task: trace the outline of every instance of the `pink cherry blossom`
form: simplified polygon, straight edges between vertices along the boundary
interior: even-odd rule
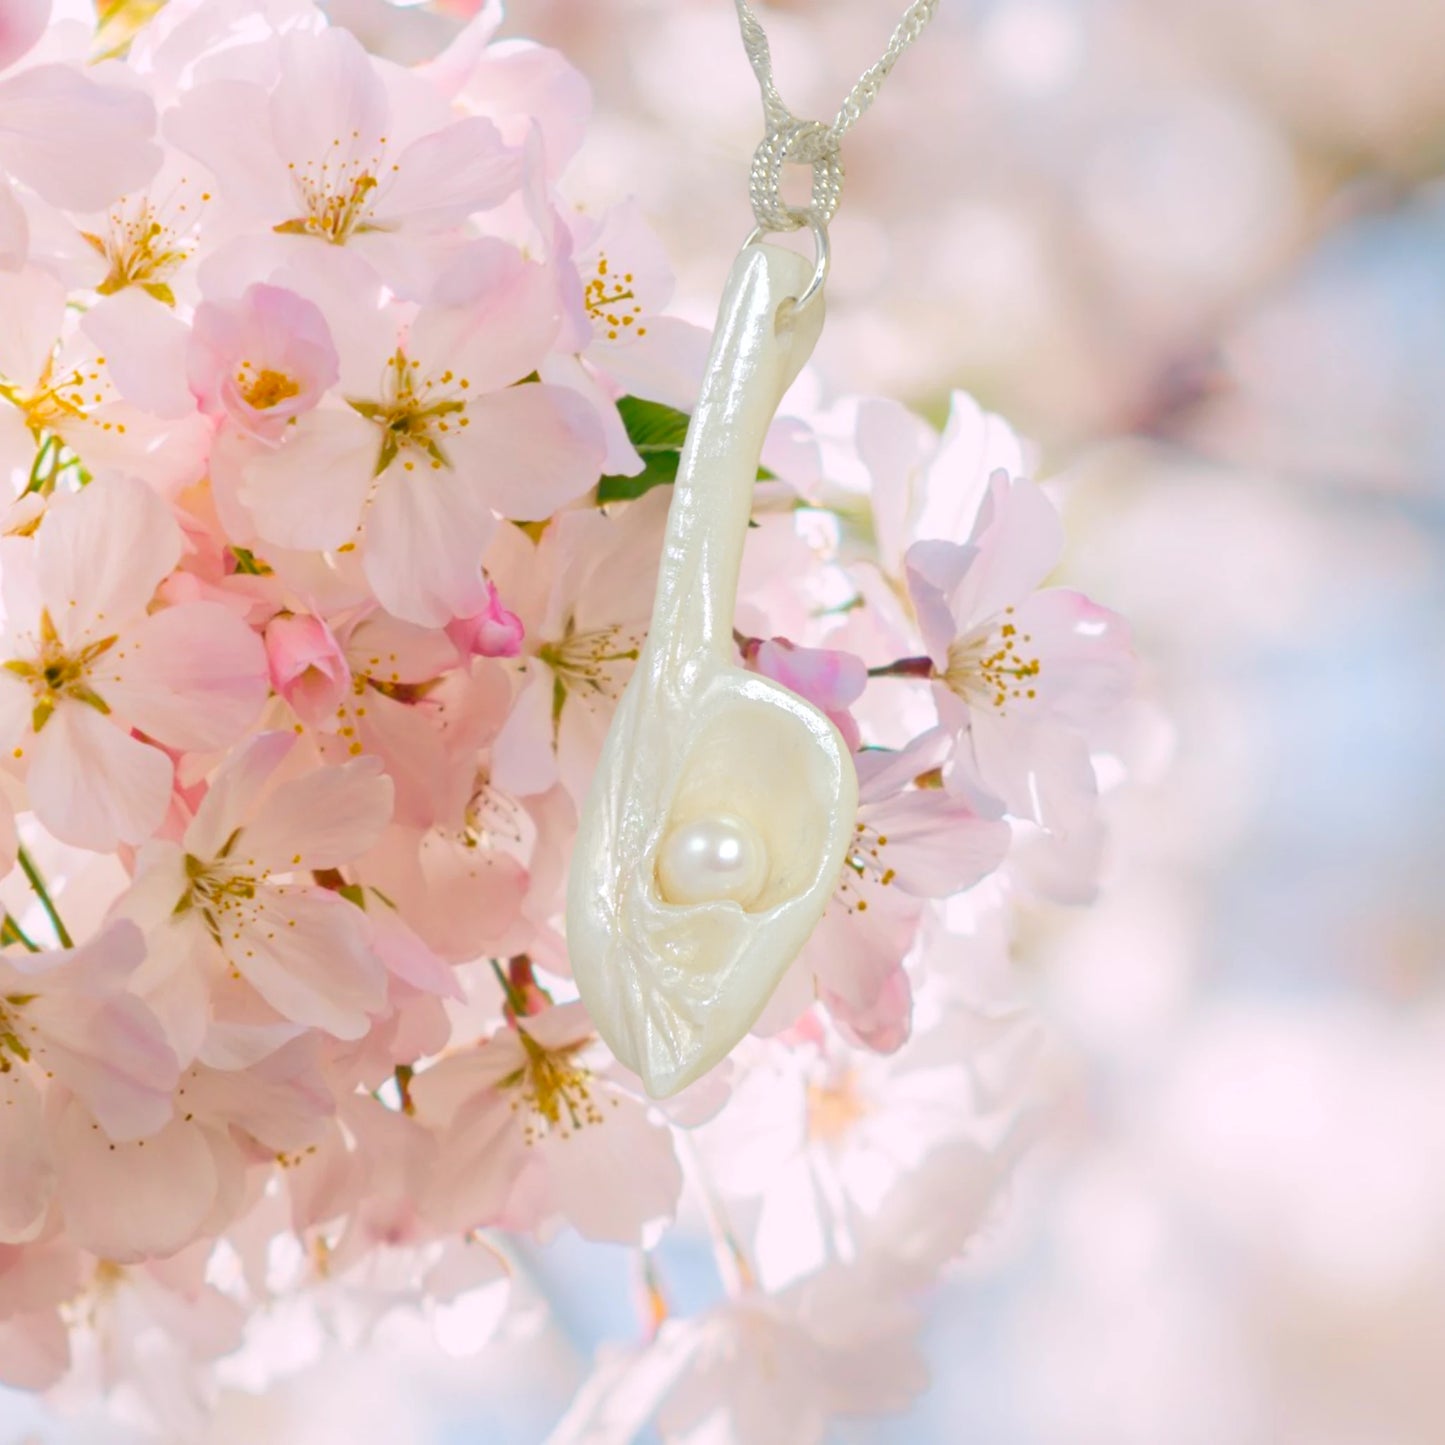
[[[368,848],[391,817],[392,787],[374,763],[365,759],[283,780],[281,770],[296,741],[287,734],[261,734],[216,775],[180,844],[157,840],[144,851],[130,911],[146,924],[156,962],[147,981],[193,1056],[204,1053],[210,1019],[197,1013],[196,974],[237,974],[282,1020],[352,1039],[366,1031],[369,1014],[382,1010],[386,973],[370,942],[363,909],[331,889],[318,886],[307,875],[336,868]],[[268,1033],[279,1041],[285,1029]]]
[[[166,355],[180,356],[182,349],[167,344],[175,328],[162,307],[147,302],[138,323],[126,297],[109,297],[78,322],[67,309],[65,287],[47,272],[31,268],[12,274],[0,272],[0,301],[12,323],[0,338],[0,467],[24,490],[48,449],[65,448],[93,475],[122,473],[139,477],[168,493],[203,470],[209,429],[202,418],[165,416],[144,409],[157,391],[174,399],[178,387],[167,382]],[[147,393],[137,402],[122,393],[119,376],[143,380]],[[119,355],[106,354],[112,339],[121,346]]]
[[[897,1208],[894,1192],[937,1157],[947,1158],[964,1173],[960,1181],[987,1199],[998,1186],[1015,1147],[1010,1135],[1035,1083],[1034,1026],[1017,1010],[994,1017],[943,999],[937,987],[923,990],[932,1015],[927,1031],[888,1055],[856,1051],[843,1036],[810,1016],[784,1041],[770,1041],[742,1070],[727,1109],[697,1131],[699,1148],[711,1174],[727,1195],[759,1204],[752,1263],[767,1288],[779,1288],[808,1275],[834,1256],[840,1232],[857,1241],[872,1235],[885,1210]]]
[[[650,1117],[647,1106],[588,1063],[588,1048],[596,1035],[581,1004],[563,1004],[517,1020],[516,1028],[502,1029],[465,1054],[455,1055],[419,1078],[413,1086],[421,1117],[443,1129],[440,1156],[422,1206],[433,1219],[456,1229],[496,1223],[531,1230],[558,1213],[587,1238],[633,1243],[674,1210],[681,1177],[668,1130]],[[596,1164],[603,1158],[628,1160],[627,1181],[608,1188]]]
[[[522,520],[543,519],[596,484],[603,457],[601,426],[586,400],[567,388],[534,383],[519,385],[545,352],[557,324],[530,266],[506,246],[476,245],[449,293],[456,304],[424,307],[398,332],[396,316],[378,311],[357,322],[375,361],[364,383],[331,404],[301,416],[278,447],[257,444],[236,459],[239,495],[262,539],[288,548],[325,551],[359,548],[365,575],[379,602],[398,618],[433,626],[475,614],[486,602],[480,559],[500,515]]]
[[[572,217],[567,273],[581,276],[577,292],[564,288],[569,303],[563,341],[558,347],[576,356],[555,356],[543,370],[545,379],[569,385],[593,400],[608,432],[607,471],[631,476],[642,470],[643,460],[633,447],[612,403],[622,392],[684,408],[695,398],[705,362],[708,338],[703,329],[664,312],[673,290],[673,274],[660,244],[635,202],[624,202],[599,219],[583,214]]]
[[[83,1159],[100,1150],[112,1153],[163,1133],[171,1121],[179,1065],[156,1016],[124,988],[145,953],[136,927],[120,921],[76,950],[34,955],[16,953],[0,957],[0,987],[5,990],[0,1008],[0,1123],[7,1166],[0,1180],[0,1242],[19,1243],[36,1237],[45,1225],[52,1200],[58,1194],[67,1216],[82,1204],[73,1196],[86,1190]],[[55,1130],[45,1116],[45,1099],[62,1100],[78,1122],[71,1132]]]
[[[244,430],[269,441],[279,441],[284,427],[299,415],[314,408],[339,377],[337,355],[325,318],[315,305],[282,287],[254,284],[234,303],[205,302],[197,308],[192,325],[188,371],[190,386],[203,410],[225,417]]]
[[[13,269],[25,263],[30,237],[26,215],[16,190],[16,182],[34,191],[54,206],[84,210],[102,207],[125,191],[144,183],[158,166],[161,154],[152,141],[156,112],[149,97],[133,86],[98,82],[86,76],[79,66],[51,63],[26,66],[25,59],[47,29],[50,0],[9,0],[0,21],[0,265]]]
[[[142,841],[156,829],[170,801],[173,762],[156,744],[179,750],[223,747],[237,740],[257,714],[266,692],[265,656],[259,639],[232,614],[214,603],[190,602],[149,614],[145,610],[157,586],[180,558],[180,531],[164,503],[139,482],[115,479],[53,499],[35,541],[6,540],[4,588],[7,613],[0,678],[0,746],[25,763],[31,805],[45,826],[65,841],[102,851]]]
[[[853,843],[839,884],[821,922],[761,1021],[765,1034],[784,1027],[817,998],[850,1040],[881,1053],[901,1047],[911,1031],[912,992],[904,961],[914,948],[924,910],[921,900],[946,898],[971,888],[1000,866],[1010,846],[1011,830],[1005,822],[976,815],[967,802],[943,790],[940,766],[950,752],[948,733],[936,728],[897,752],[874,748],[854,755],[859,777],[859,806]]]
[[[494,772],[502,787],[523,796],[545,792],[560,780],[581,803],[615,704],[629,676],[649,620],[667,498],[659,489],[614,515],[581,511],[561,514],[535,546],[525,537],[508,530],[496,537],[488,564],[525,627],[520,693],[493,750]]]
[[[1034,484],[996,472],[968,543],[917,542],[908,550],[907,565],[910,591],[938,681],[936,689],[941,718],[964,742],[960,765],[969,785],[1015,814],[1064,831],[1083,822],[1095,789],[1087,736],[1127,694],[1132,675],[1132,653],[1122,618],[1066,589],[1035,590],[1057,562],[1063,537],[1054,507]]]
[[[166,132],[176,146],[201,160],[214,174],[233,227],[271,230],[319,245],[351,246],[373,261],[392,286],[415,293],[417,248],[462,225],[474,213],[494,206],[516,188],[521,174],[521,153],[503,144],[494,124],[482,117],[453,118],[435,94],[390,86],[380,67],[347,31],[332,28],[315,34],[293,32],[279,41],[274,86],[254,80],[219,79],[191,90],[168,118]]]

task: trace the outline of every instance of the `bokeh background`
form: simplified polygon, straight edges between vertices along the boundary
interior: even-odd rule
[[[1445,1434],[1445,613],[1445,4],[1427,0],[949,0],[845,147],[848,173],[819,365],[831,391],[890,393],[941,421],[950,387],[964,387],[1036,442],[1039,475],[1057,480],[1072,532],[1067,579],[1132,617],[1151,695],[1167,722],[1138,782],[1114,796],[1107,886],[1092,911],[1039,910],[1021,938],[1018,984],[1048,1022],[1051,1125],[996,1221],[930,1308],[931,1389],[906,1418],[839,1428],[849,1445],[1433,1445]],[[510,0],[506,29],[562,48],[595,86],[595,128],[570,190],[600,203],[633,192],[675,259],[682,310],[706,321],[733,250],[750,226],[744,178],[761,119],[729,0]],[[399,1330],[245,1408],[215,1443],[536,1445],[568,1404],[599,1340],[634,1326],[623,1253],[563,1243],[535,1260],[532,1324],[476,1361],[444,1362]],[[766,10],[782,90],[798,114],[829,114],[898,18],[896,0],[787,0]],[[457,23],[456,10],[337,0],[331,11],[398,59],[428,54]],[[128,1441],[122,1426],[47,1423],[28,1402],[0,1402],[0,1440]],[[687,1278],[686,1242],[670,1277]]]

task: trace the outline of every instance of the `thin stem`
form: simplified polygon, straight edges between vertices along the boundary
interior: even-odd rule
[[[499,959],[489,957],[488,961],[505,996],[507,1004],[515,1017],[519,1019],[525,1017],[527,1013],[526,1001],[502,968]]]
[[[740,1297],[753,1287],[755,1280],[747,1258],[727,1219],[725,1211],[712,1186],[699,1155],[685,1134],[675,1133],[677,1152],[685,1174],[697,1190],[708,1228],[716,1269],[727,1296],[731,1299]]]
[[[61,918],[42,877],[23,845],[18,851],[18,861],[49,920],[62,947],[74,948],[74,941]]]
[[[50,433],[40,445],[32,466],[25,494],[29,494],[38,491],[54,476],[60,443],[58,436]]]
[[[869,669],[868,674],[869,678],[884,677],[901,677],[931,679],[937,674],[932,659],[926,656],[915,656],[898,659],[890,663]]]
[[[642,1317],[645,1338],[651,1342],[671,1314],[666,1294],[652,1254],[647,1249],[640,1249],[636,1257],[636,1289],[638,1310]]]
[[[6,911],[0,924],[0,943],[6,944],[19,942],[28,952],[35,953],[41,951],[38,945],[31,940],[16,919]]]

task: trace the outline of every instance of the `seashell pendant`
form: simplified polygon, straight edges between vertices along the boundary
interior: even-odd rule
[[[732,627],[738,578],[762,442],[782,396],[811,353],[822,325],[822,299],[794,308],[812,272],[806,259],[772,245],[748,244],[735,262],[724,293],[705,378],[676,478],[650,631],[613,721],[581,819],[569,880],[566,933],[575,979],[603,1039],[656,1098],[675,1093],[719,1062],[748,1031],[821,917],[844,862],[857,808],[857,781],[847,748],[827,717],[782,686],[735,665]]]

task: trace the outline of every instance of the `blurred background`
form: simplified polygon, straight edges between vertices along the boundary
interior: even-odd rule
[[[965,387],[1038,444],[1040,477],[1057,479],[1072,537],[1066,577],[1133,620],[1149,687],[1174,733],[1153,771],[1114,800],[1108,882],[1093,910],[1038,912],[1022,940],[1023,983],[1053,1031],[1054,1126],[1013,1187],[1011,1205],[929,1309],[932,1388],[906,1418],[839,1428],[848,1445],[1440,1445],[1445,1424],[1445,765],[1445,3],[1417,0],[948,0],[850,140],[820,366],[832,390],[894,394],[941,422],[950,387]],[[634,192],[678,268],[681,310],[704,322],[749,219],[745,177],[761,118],[729,0],[510,0],[505,29],[561,48],[595,86],[595,127],[568,189],[601,202]],[[627,1294],[623,1261],[590,1250],[591,1288],[522,1340],[459,1366],[429,1365],[430,1419],[381,1390],[362,1355],[300,1385],[327,1393],[336,1440],[536,1442],[561,1411]],[[797,113],[828,115],[895,24],[902,0],[786,0],[765,11],[782,91]],[[459,12],[337,0],[332,12],[399,59],[432,52]],[[583,1264],[562,1249],[539,1266],[535,1295]],[[279,1439],[258,1403],[233,1440]],[[479,1435],[470,1401],[486,1397],[492,1423]]]

